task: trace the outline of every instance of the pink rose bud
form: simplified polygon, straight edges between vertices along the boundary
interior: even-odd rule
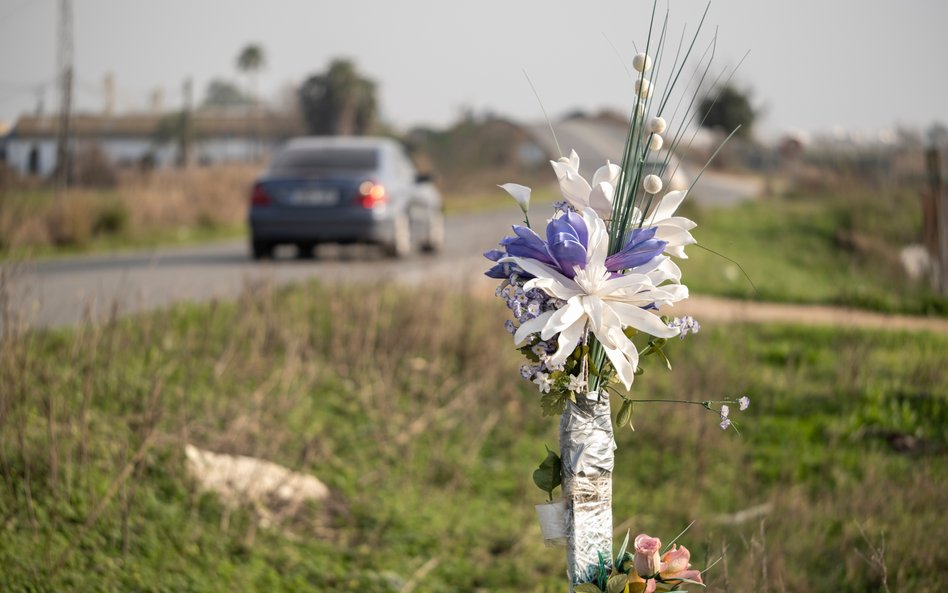
[[[639,534],[634,541],[635,554],[634,557],[634,565],[636,573],[643,578],[651,578],[658,574],[661,568],[661,557],[660,553],[661,543],[660,539],[651,537],[645,534]]]

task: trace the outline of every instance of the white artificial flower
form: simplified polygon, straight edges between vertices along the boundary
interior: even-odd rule
[[[665,131],[667,126],[666,122],[663,118],[659,116],[655,116],[650,119],[648,123],[648,129],[651,133],[658,134],[663,134]]]
[[[644,53],[640,53],[633,57],[633,67],[636,71],[640,72],[644,72],[650,70],[652,66],[652,61],[651,57]]]
[[[658,175],[650,174],[643,179],[643,187],[646,193],[651,194],[655,194],[661,191],[663,186],[661,178]]]
[[[577,393],[581,393],[585,391],[586,385],[586,381],[582,377],[576,376],[571,376],[567,387],[570,392]]]
[[[553,384],[552,380],[548,374],[542,372],[538,372],[532,382],[538,386],[540,393],[549,393],[551,388]]]
[[[667,242],[665,253],[683,259],[688,259],[683,247],[697,243],[689,231],[698,225],[689,219],[674,215],[687,193],[682,191],[673,191],[665,194],[655,207],[643,217],[641,212],[636,208],[633,214],[633,225],[641,224],[643,228],[656,227],[656,233],[655,238]]]
[[[531,192],[531,188],[515,183],[506,183],[498,186],[503,189],[514,198],[523,212],[527,214],[529,207]]]
[[[589,235],[585,268],[576,267],[575,279],[570,279],[543,263],[529,258],[509,257],[499,261],[514,263],[535,277],[525,284],[525,289],[539,288],[555,298],[566,300],[566,304],[555,311],[549,311],[522,323],[514,337],[516,344],[521,344],[532,334],[539,332],[541,339],[547,340],[558,334],[557,349],[547,363],[562,364],[573,351],[588,328],[602,345],[620,380],[627,388],[631,387],[639,358],[637,348],[622,330],[629,326],[657,337],[669,338],[678,334],[678,328],[670,328],[656,315],[643,307],[669,305],[688,297],[687,287],[679,284],[662,284],[667,281],[678,282],[681,273],[668,257],[660,256],[622,276],[616,277],[605,268],[609,239],[605,224],[592,208],[586,208],[582,213]]]
[[[653,151],[657,151],[661,149],[663,145],[663,140],[662,136],[657,134],[653,134],[650,138],[649,143],[649,149]]]
[[[560,185],[562,195],[573,207],[580,211],[586,208],[591,208],[604,218],[610,218],[615,191],[621,172],[621,167],[610,162],[598,169],[595,173],[591,184],[579,174],[580,159],[576,151],[572,150],[569,157],[563,157],[556,161],[550,161]]]

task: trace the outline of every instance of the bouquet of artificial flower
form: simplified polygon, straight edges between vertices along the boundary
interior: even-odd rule
[[[692,317],[668,318],[663,310],[689,297],[675,258],[687,258],[685,247],[697,243],[692,234],[696,222],[675,214],[688,191],[663,192],[666,169],[687,125],[665,141],[669,126],[662,115],[673,87],[690,53],[690,47],[676,73],[673,65],[669,88],[659,96],[647,74],[654,66],[648,53],[635,55],[635,97],[621,165],[606,161],[589,181],[580,174],[580,156],[575,152],[551,162],[563,197],[542,229],[533,229],[529,219],[530,188],[512,182],[500,186],[516,200],[524,215],[524,225],[514,225],[512,234],[484,255],[495,263],[486,274],[501,281],[495,293],[504,299],[513,316],[504,323],[526,361],[520,369],[521,376],[537,385],[545,414],[561,414],[559,456],[551,452],[533,477],[539,486],[551,496],[555,486],[563,485],[566,534],[545,534],[548,542],[566,542],[570,588],[595,580],[611,555],[611,480],[614,446],[609,398],[613,394],[622,400],[615,425],[630,425],[635,400],[628,395],[644,357],[653,356],[671,368],[665,349],[670,338],[699,332],[700,326]],[[722,429],[731,426],[729,403],[747,408],[748,399],[699,402],[707,409],[720,413]],[[665,157],[648,158],[650,152],[660,152],[667,145]],[[621,558],[612,569],[622,569]],[[664,26],[658,47],[664,43]]]

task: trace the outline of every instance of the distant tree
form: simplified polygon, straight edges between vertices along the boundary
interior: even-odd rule
[[[361,76],[352,61],[342,59],[338,59],[331,62],[326,73],[313,75],[304,82],[299,91],[300,105],[310,133],[317,135],[365,135],[373,129],[377,115],[376,88],[374,82]]]
[[[228,81],[219,79],[213,79],[209,83],[205,92],[205,96],[202,105],[206,107],[223,107],[246,106],[253,104],[253,99],[242,91],[234,84]]]
[[[251,80],[254,98],[256,99],[256,76],[265,64],[265,56],[264,51],[260,45],[256,44],[248,44],[239,53],[237,59],[237,66],[240,71],[248,75]]]
[[[750,93],[741,91],[730,85],[726,85],[704,99],[699,106],[699,119],[704,118],[703,126],[712,129],[718,129],[728,134],[740,125],[739,136],[750,137],[757,113],[751,103]]]
[[[252,103],[252,111],[248,112],[248,120],[252,112],[256,112],[257,117],[255,118],[254,129],[256,138],[252,148],[252,158],[256,159],[259,154],[259,148],[261,132],[259,125],[259,109],[258,74],[265,64],[265,56],[264,51],[260,45],[251,43],[244,47],[238,55],[237,60],[237,66],[239,70],[247,75],[250,80]]]

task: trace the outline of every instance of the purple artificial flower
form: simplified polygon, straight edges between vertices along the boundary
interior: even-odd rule
[[[637,267],[643,265],[662,253],[667,245],[665,241],[654,239],[657,228],[639,228],[627,233],[627,238],[625,244],[620,251],[606,258],[605,262],[607,270],[614,272]]]

